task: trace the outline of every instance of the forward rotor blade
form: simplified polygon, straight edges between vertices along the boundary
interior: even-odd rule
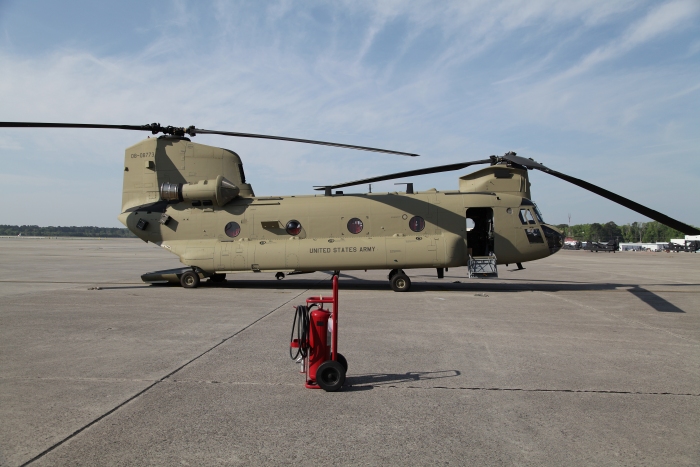
[[[365,184],[394,179],[436,173],[458,170],[472,165],[492,163],[492,159],[485,159],[482,160],[453,164],[432,167],[408,171],[390,174],[339,184],[327,186],[315,187],[316,190],[333,189]]]
[[[670,227],[687,235],[700,235],[700,230],[670,217],[664,214],[602,188],[587,182],[550,169],[539,169],[544,172],[571,183],[601,196]]]
[[[536,169],[571,183],[601,196],[623,206],[661,223],[681,232],[687,235],[700,235],[700,230],[670,217],[664,214],[600,187],[580,179],[552,170],[545,166],[530,159],[526,159],[510,153],[503,155],[503,159],[532,169]]]
[[[394,154],[415,157],[419,156],[418,154],[382,149],[369,147],[345,144],[295,138],[268,135],[221,131],[209,130],[194,128],[193,131],[196,134],[212,134],[230,136],[252,138],[277,140],[311,144],[353,149],[369,151],[374,152]]]

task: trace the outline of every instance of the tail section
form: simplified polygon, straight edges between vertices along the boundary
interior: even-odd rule
[[[200,199],[209,195],[217,205],[223,205],[235,196],[254,197],[253,189],[246,181],[240,157],[234,152],[224,149],[191,142],[188,138],[174,137],[159,137],[146,139],[126,149],[125,153],[122,213],[142,208],[158,206],[164,208],[167,204],[180,201]]]

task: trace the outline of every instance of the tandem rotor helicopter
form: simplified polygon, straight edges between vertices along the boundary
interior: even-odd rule
[[[691,236],[700,234],[698,229],[590,183],[553,170],[537,162],[509,152],[501,156],[396,173],[315,188],[324,194],[256,197],[251,186],[246,180],[241,159],[234,151],[192,142],[189,137],[205,134],[280,140],[411,156],[416,154],[359,146],[276,136],[166,126],[155,123],[147,125],[111,125],[56,123],[0,122],[0,127],[92,128],[148,131],[160,137],[143,140],[125,150],[122,207],[118,219],[140,239],[157,244],[175,254],[187,268],[143,274],[144,282],[172,281],[190,289],[199,286],[201,278],[222,283],[230,272],[274,272],[279,280],[286,275],[322,271],[386,269],[392,290],[403,293],[412,287],[406,271],[415,268],[435,268],[440,279],[447,268],[466,266],[470,277],[496,276],[498,264],[518,264],[544,258],[563,248],[563,233],[546,223],[531,197],[528,170],[539,170],[579,186]],[[459,177],[459,190],[414,192],[412,183],[408,183],[405,192],[347,194],[337,189],[375,182],[462,169],[483,163],[489,166]]]

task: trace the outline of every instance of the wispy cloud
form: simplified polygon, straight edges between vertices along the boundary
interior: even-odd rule
[[[693,0],[678,0],[669,3],[663,4],[653,9],[643,18],[631,26],[618,38],[586,55],[581,61],[558,77],[561,78],[568,78],[574,75],[586,72],[596,65],[616,58],[643,44],[672,31],[676,31],[680,28],[691,23],[700,12],[700,3]]]
[[[613,153],[666,142],[671,138],[691,141],[698,119],[692,102],[700,104],[697,91],[700,64],[686,58],[698,40],[689,33],[698,14],[697,3],[681,1],[655,2],[523,0],[496,2],[363,1],[325,2],[214,2],[211,9],[182,0],[162,9],[154,6],[147,40],[132,50],[107,54],[69,41],[47,46],[42,53],[24,53],[5,41],[0,49],[0,119],[141,124],[149,122],[330,140],[424,153],[418,160],[291,144],[197,136],[199,142],[232,148],[241,154],[257,194],[311,193],[314,184],[355,178],[475,158],[519,148],[584,178],[601,176],[599,170],[572,157],[585,155],[588,162],[605,163]],[[2,155],[15,161],[0,169],[8,175],[90,179],[95,168],[118,167],[102,184],[110,205],[120,205],[122,151],[142,136],[121,132],[3,130]],[[614,64],[628,53],[656,45],[670,37],[681,37],[679,50],[669,50],[664,68],[649,63],[610,70],[601,64]],[[420,185],[456,188],[455,173],[419,180]],[[640,174],[636,182],[650,199],[658,193],[653,175]],[[539,205],[556,213],[571,210],[551,197]],[[84,216],[103,216],[103,225],[116,225],[114,212],[85,212]],[[673,146],[679,157],[694,150],[694,142]],[[12,196],[12,191],[0,188],[0,196]],[[377,188],[394,189],[390,182]],[[690,214],[700,219],[698,207]]]

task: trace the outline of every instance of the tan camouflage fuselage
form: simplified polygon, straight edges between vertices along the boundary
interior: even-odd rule
[[[408,194],[402,192],[384,193],[255,197],[251,186],[245,182],[240,157],[236,154],[224,149],[193,143],[183,138],[150,138],[126,149],[122,213],[118,219],[141,239],[158,244],[179,256],[183,263],[209,273],[227,273],[245,271],[299,271],[434,268],[466,266],[470,252],[466,219],[468,208],[492,208],[492,249],[499,264],[520,263],[549,256],[553,252],[546,241],[532,243],[532,231],[544,226],[535,214],[530,198],[529,183],[526,170],[502,166],[491,166],[461,177],[458,191],[425,191]],[[181,184],[205,198],[210,186],[212,200],[197,201],[185,200],[168,204],[161,200],[161,187],[164,183]],[[227,179],[238,188],[237,196],[219,206],[214,194],[216,177]],[[412,231],[409,221],[419,215],[424,221],[424,228],[418,232]],[[350,219],[359,219],[363,225],[360,233],[352,233],[348,227]],[[285,226],[293,220],[301,224],[301,231],[294,235],[289,234]],[[235,237],[228,236],[224,228],[234,222],[240,227]],[[521,210],[530,210],[535,222],[523,224]]]

